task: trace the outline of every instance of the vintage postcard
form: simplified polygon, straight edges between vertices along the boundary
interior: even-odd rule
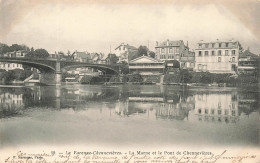
[[[260,163],[260,94],[259,86],[260,56],[260,0],[254,0],[147,0],[108,0],[0,0],[0,163],[202,163]]]

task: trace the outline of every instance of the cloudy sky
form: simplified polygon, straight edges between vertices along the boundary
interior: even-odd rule
[[[260,0],[254,0],[236,1],[229,0],[207,1],[199,0],[195,2],[185,0],[183,1],[174,0],[162,1],[151,1],[145,0],[140,2],[134,1],[109,1],[109,3],[104,1],[58,0],[47,1],[39,0],[0,0],[0,42],[10,45],[15,43],[20,44],[25,44],[30,47],[39,48],[43,48],[52,53],[56,51],[65,51],[63,52],[78,50],[78,51],[101,52],[108,53],[111,45],[112,52],[117,45],[123,42],[137,47],[143,45],[149,46],[150,50],[154,50],[155,42],[168,39],[173,40],[184,40],[185,44],[188,40],[191,49],[196,48],[196,43],[201,40],[208,41],[214,41],[217,39],[225,41],[233,39],[240,41],[245,49],[249,46],[251,51],[258,54],[260,53]]]

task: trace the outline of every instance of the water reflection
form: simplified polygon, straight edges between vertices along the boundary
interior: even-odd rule
[[[173,86],[142,86],[138,85],[132,86],[122,85],[120,86],[70,85],[59,87],[52,87],[48,86],[42,87],[4,88],[0,88],[0,135],[3,141],[0,141],[0,146],[13,146],[19,144],[53,144],[58,143],[62,144],[66,143],[105,144],[112,143],[122,145],[157,145],[189,144],[206,145],[210,144],[217,145],[222,144],[243,145],[241,146],[250,145],[255,146],[259,145],[259,96],[258,92],[246,91],[236,88],[185,88]]]
[[[238,122],[240,114],[251,115],[249,114],[258,110],[259,106],[258,100],[260,95],[256,92],[244,92],[237,89],[219,91],[218,89],[210,89],[202,91],[198,89],[188,89],[176,87],[158,86],[120,86],[116,87],[96,86],[65,86],[63,87],[42,87],[20,88],[0,88],[0,117],[3,118],[15,116],[21,116],[23,112],[29,109],[50,109],[54,110],[67,109],[71,109],[75,111],[94,109],[102,111],[102,109],[108,109],[117,116],[126,117],[144,114],[149,118],[175,120],[189,120],[189,114],[193,114],[193,115],[197,121],[211,122],[234,123]]]

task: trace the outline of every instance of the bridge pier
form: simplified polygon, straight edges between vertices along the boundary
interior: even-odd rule
[[[62,81],[61,72],[41,72],[40,75],[40,83],[46,85],[57,85],[57,86],[61,85],[61,79]]]

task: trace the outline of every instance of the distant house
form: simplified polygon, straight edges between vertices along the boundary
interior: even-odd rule
[[[119,57],[119,61],[117,62],[121,62],[124,61],[128,63],[131,59],[132,61],[133,56],[137,55],[137,53],[138,49],[136,47],[126,44],[122,43],[117,47],[115,48],[114,53],[115,54]]]
[[[170,61],[175,60],[181,63],[181,68],[186,69],[193,69],[195,65],[195,53],[190,51],[188,45],[185,45],[183,41],[184,40],[170,41],[172,40],[167,40],[160,43],[156,42],[156,48],[155,46],[156,51],[156,55],[155,58],[157,58],[159,60],[166,61]]]
[[[181,57],[185,55],[187,56],[189,53],[189,47],[184,44],[183,40],[180,40],[174,41],[167,40],[160,43],[156,42],[156,48],[155,46],[156,52],[156,58],[160,60],[175,60],[179,61]]]
[[[130,61],[129,64],[129,69],[130,73],[137,72],[138,72],[143,75],[149,75],[162,74],[164,70],[165,67],[164,62],[154,58],[146,56],[142,56]]]
[[[239,55],[238,66],[238,73],[241,74],[257,74],[258,68],[258,64],[259,56],[249,51],[249,50],[250,49],[246,50],[242,53]]]
[[[72,55],[74,61],[83,62],[87,62],[85,63],[90,62],[91,62],[91,55],[90,54],[85,52],[81,52],[75,51]]]
[[[16,51],[15,54],[15,56],[20,58],[25,57],[25,55],[28,53],[24,50],[19,50],[21,51]]]
[[[13,63],[8,63],[0,62],[0,69],[3,69],[7,71],[17,69],[24,69],[22,65],[21,64]],[[21,58],[26,57],[24,56],[28,53],[26,51],[22,50],[18,51],[10,52],[4,54],[3,56],[6,57],[16,57]]]
[[[91,62],[96,64],[100,64],[104,62],[103,60],[102,62],[102,58],[104,61],[103,56],[105,56],[101,53],[92,53],[90,54],[91,58]]]

